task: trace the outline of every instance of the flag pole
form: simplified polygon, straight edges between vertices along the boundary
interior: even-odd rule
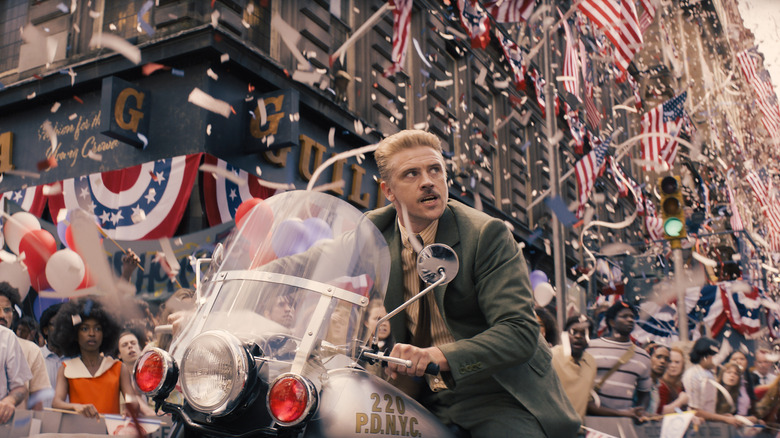
[[[558,141],[553,141],[557,136],[557,124],[555,118],[555,100],[556,92],[552,63],[552,51],[550,43],[550,39],[553,34],[551,30],[557,28],[554,26],[548,26],[543,33],[544,73],[546,79],[545,90],[545,126],[547,141],[548,158],[550,167],[550,195],[552,199],[558,197],[560,192],[560,168]],[[560,330],[563,329],[566,317],[566,276],[565,272],[566,266],[565,247],[563,237],[563,226],[554,211],[551,215],[552,237],[552,245],[556,298],[556,308],[557,324]],[[545,0],[545,18],[552,17],[552,9],[550,0]]]

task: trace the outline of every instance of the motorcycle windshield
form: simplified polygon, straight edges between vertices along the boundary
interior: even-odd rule
[[[170,351],[179,362],[187,346],[200,333],[212,330],[226,330],[245,342],[256,342],[265,352],[270,340],[281,337],[297,339],[295,351],[288,355],[291,362],[305,362],[316,348],[329,347],[356,359],[361,344],[369,337],[366,321],[368,304],[383,303],[390,269],[390,256],[385,239],[374,225],[359,210],[342,200],[324,193],[292,190],[261,201],[242,217],[238,211],[238,224],[226,241],[223,252],[216,251],[200,287],[197,310],[173,341]]]

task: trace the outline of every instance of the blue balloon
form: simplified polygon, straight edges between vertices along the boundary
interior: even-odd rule
[[[535,291],[537,284],[544,283],[548,281],[548,277],[543,271],[539,270],[531,271],[529,275],[531,284],[531,289]]]
[[[37,321],[39,321],[43,311],[52,305],[68,301],[68,298],[52,298],[37,296],[33,302],[33,313]]]
[[[304,219],[303,223],[308,235],[309,247],[320,240],[333,238],[333,234],[329,224],[322,219],[315,217]]]
[[[61,244],[68,248],[68,245],[66,237],[66,230],[70,223],[72,210],[68,210],[65,220],[62,220],[57,223],[57,233]]]
[[[279,258],[300,253],[310,248],[309,235],[302,220],[298,219],[288,219],[281,222],[273,232],[272,237],[272,248]]]

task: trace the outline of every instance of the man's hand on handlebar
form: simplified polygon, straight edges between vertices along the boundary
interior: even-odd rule
[[[438,364],[440,371],[449,371],[449,365],[447,359],[438,347],[420,348],[412,345],[399,343],[395,345],[389,356],[396,357],[406,360],[412,360],[412,366],[408,368],[402,365],[393,363],[388,363],[387,371],[391,379],[395,379],[399,374],[414,376],[423,376],[429,363]]]

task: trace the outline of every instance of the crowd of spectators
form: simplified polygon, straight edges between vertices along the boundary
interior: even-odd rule
[[[38,319],[22,313],[20,292],[6,282],[0,281],[0,364],[4,372],[0,372],[0,424],[12,418],[15,407],[72,412],[92,418],[105,414],[128,414],[130,410],[137,409],[132,415],[152,416],[156,414],[144,397],[136,392],[131,380],[133,366],[147,345],[167,348],[171,335],[153,333],[155,326],[167,324],[168,315],[191,306],[195,294],[189,289],[180,289],[174,293],[153,312],[146,301],[132,297],[84,296],[45,308]],[[130,251],[123,260],[122,278],[126,278],[133,272],[129,267],[137,262],[137,257]]]
[[[606,335],[590,340],[596,330],[593,321],[583,314],[569,317],[561,334],[549,334],[550,327],[546,327],[545,339],[560,339],[560,344],[552,346],[552,363],[571,402],[580,415],[630,417],[637,423],[660,419],[662,415],[690,410],[695,412],[694,422],[711,421],[723,422],[738,427],[759,424],[774,428],[780,427],[780,379],[776,372],[776,359],[770,349],[762,347],[755,351],[755,356],[745,348],[734,351],[726,340],[723,345],[711,338],[701,335],[693,344],[677,343],[667,345],[651,342],[640,346],[631,337],[638,315],[635,307],[625,302],[619,301],[605,311]],[[540,316],[541,325],[546,316]]]

